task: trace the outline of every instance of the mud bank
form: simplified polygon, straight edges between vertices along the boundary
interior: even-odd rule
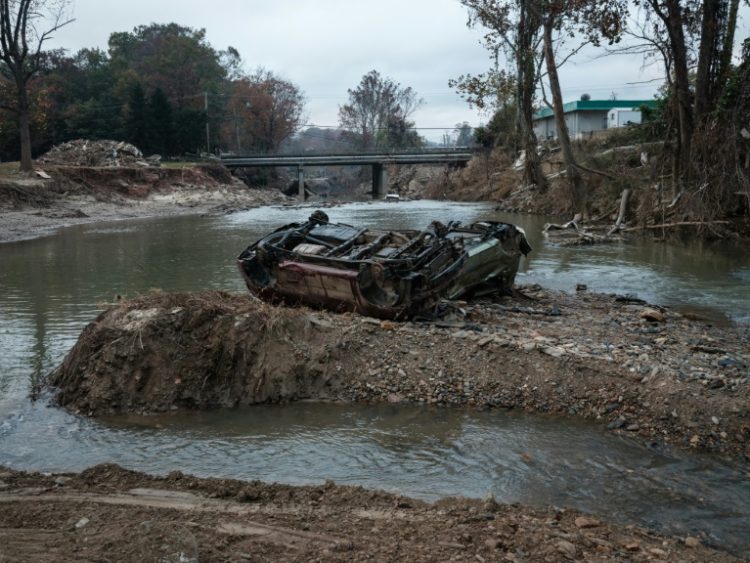
[[[364,317],[265,305],[245,296],[219,293],[151,295],[116,305],[91,322],[59,368],[49,376],[49,384],[60,389],[57,399],[62,406],[88,416],[127,412],[149,413],[181,408],[193,409],[306,399],[365,402],[398,402],[472,406],[482,408],[520,408],[537,412],[561,413],[595,420],[604,428],[690,448],[721,452],[741,460],[750,460],[749,438],[750,331],[746,328],[718,328],[628,299],[580,292],[576,295],[549,292],[537,287],[522,287],[525,297],[462,304],[441,320],[427,323],[379,321]]]
[[[0,468],[0,557],[12,561],[107,560],[217,561],[362,561],[367,560],[456,561],[702,561],[731,562],[738,558],[703,547],[695,537],[667,538],[634,526],[613,525],[572,510],[535,508],[452,498],[432,504],[358,487],[338,486],[333,483],[301,487],[229,480],[201,479],[174,472],[165,477],[154,477],[103,464],[78,474],[46,475],[17,472]]]
[[[220,165],[198,165],[178,168],[146,168],[50,166],[44,168],[50,179],[32,178],[16,175],[0,178],[0,243],[24,240],[52,234],[55,230],[67,226],[117,220],[205,213],[223,213],[227,211],[288,202],[289,198],[275,190],[249,188]]]

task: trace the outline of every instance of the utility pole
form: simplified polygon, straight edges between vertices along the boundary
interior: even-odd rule
[[[208,92],[204,90],[204,108],[206,119],[206,139],[207,153],[209,154],[211,153],[210,144],[210,128],[208,118]]]
[[[233,112],[235,127],[236,140],[237,150],[238,155],[241,153],[240,132],[239,123],[237,115],[237,111],[236,107],[233,107]]]

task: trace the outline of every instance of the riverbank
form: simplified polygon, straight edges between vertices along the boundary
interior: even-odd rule
[[[69,410],[91,416],[128,412],[144,413],[306,399],[474,406],[478,408],[519,408],[534,412],[557,413],[590,419],[609,431],[636,435],[653,442],[721,453],[739,461],[750,461],[748,410],[750,403],[750,330],[746,327],[716,327],[663,308],[626,298],[582,292],[572,295],[524,286],[519,297],[452,305],[448,316],[434,322],[389,322],[353,315],[269,306],[245,296],[220,293],[156,294],[117,304],[91,323],[49,382],[61,390],[56,399]]]
[[[475,156],[466,167],[435,178],[423,185],[417,195],[421,197],[459,201],[492,201],[500,211],[559,216],[574,219],[580,227],[598,227],[604,230],[659,238],[750,239],[750,193],[744,185],[721,196],[706,196],[705,185],[681,191],[672,183],[662,142],[644,142],[636,127],[613,131],[608,135],[574,143],[574,152],[578,163],[585,165],[581,172],[584,192],[576,206],[560,149],[553,141],[540,146],[541,168],[548,185],[542,188],[524,181],[523,168],[507,149],[499,148]]]
[[[217,213],[288,202],[289,198],[275,190],[250,188],[219,165],[194,165],[171,168],[148,168],[48,166],[44,166],[44,173],[50,178],[32,177],[4,171],[0,176],[0,243],[31,239],[52,234],[58,229],[69,226],[119,220],[196,214]]]
[[[377,560],[444,561],[573,561],[739,561],[730,555],[707,548],[695,537],[666,538],[640,527],[608,523],[573,510],[498,504],[492,500],[447,499],[431,504],[383,492],[327,483],[317,486],[291,486],[248,481],[195,478],[176,471],[162,478],[103,464],[77,474],[51,475],[19,472],[0,468],[0,558],[16,561],[102,560],[227,561],[354,561]]]

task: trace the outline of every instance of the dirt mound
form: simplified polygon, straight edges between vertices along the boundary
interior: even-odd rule
[[[96,141],[80,139],[61,144],[54,147],[48,152],[37,160],[38,163],[65,166],[110,167],[147,167],[159,165],[159,157],[151,157],[147,160],[139,149],[132,144],[110,140],[100,140]]]
[[[432,505],[395,495],[327,482],[321,485],[300,487],[252,482],[195,478],[175,472],[166,477],[154,477],[104,464],[75,475],[47,475],[0,469],[3,487],[0,494],[0,556],[3,561],[305,561],[473,561],[704,561],[723,562],[738,561],[730,555],[709,549],[696,537],[670,538],[636,526],[609,523],[573,510],[498,504],[493,500],[446,499]]]
[[[124,411],[163,411],[173,407],[201,408],[288,400],[325,395],[324,389],[331,377],[322,366],[301,351],[300,343],[322,360],[327,339],[312,331],[304,310],[280,309],[256,303],[249,298],[219,293],[158,295],[136,300],[108,310],[85,329],[78,343],[54,375],[53,384],[62,389],[58,400],[65,406],[90,414]]]
[[[380,321],[366,317],[271,306],[245,297],[221,293],[159,294],[121,303],[105,312],[88,326],[61,366],[50,376],[50,384],[59,388],[58,401],[67,408],[92,416],[123,412],[153,412],[179,408],[203,408],[306,399],[515,408],[572,415],[599,421],[605,428],[687,447],[727,452],[750,460],[748,409],[750,402],[750,335],[739,329],[722,329],[691,321],[664,309],[654,309],[619,297],[590,294],[567,295],[526,287],[527,296],[465,304],[449,317],[430,323]]]

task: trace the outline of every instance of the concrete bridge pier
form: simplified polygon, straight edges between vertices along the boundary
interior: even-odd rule
[[[388,174],[385,165],[381,163],[372,164],[372,195],[373,199],[382,199],[385,195],[387,187]]]
[[[305,201],[305,194],[304,173],[304,169],[303,165],[299,164],[297,165],[298,187],[298,194],[301,201]]]

